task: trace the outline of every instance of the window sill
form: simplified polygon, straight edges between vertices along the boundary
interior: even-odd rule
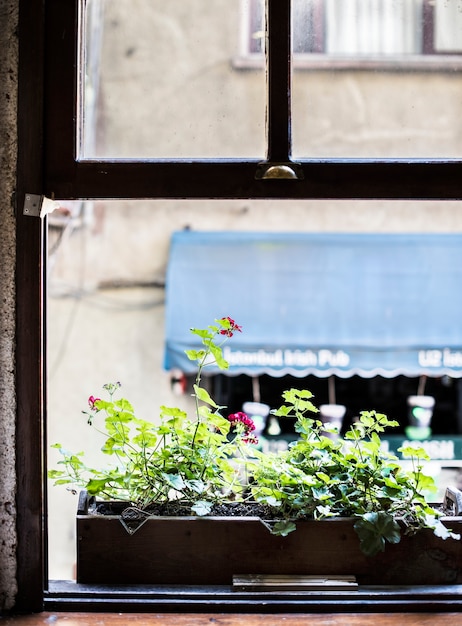
[[[83,585],[70,581],[50,581],[49,589],[44,594],[44,609],[48,611],[102,610],[113,611],[176,611],[219,610],[223,612],[236,612],[262,610],[273,612],[327,612],[390,611],[412,612],[421,611],[462,611],[462,585],[398,587],[361,587],[356,591],[294,592],[247,592],[233,591],[229,586],[152,586],[148,585],[120,586]]]

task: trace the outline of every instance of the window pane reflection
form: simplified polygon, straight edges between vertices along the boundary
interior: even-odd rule
[[[462,93],[462,80],[460,74],[460,57],[462,25],[461,3],[456,0],[392,0],[294,0],[293,19],[294,42],[293,113],[293,153],[295,157],[460,157],[462,126],[459,112]],[[304,27],[308,35],[303,36]]]
[[[86,34],[85,62],[84,125],[82,147],[83,157],[136,157],[141,158],[262,157],[265,153],[265,77],[263,67],[244,72],[236,69],[233,60],[241,54],[242,18],[248,15],[247,2],[230,2],[226,0],[130,0],[87,0],[85,12]]]

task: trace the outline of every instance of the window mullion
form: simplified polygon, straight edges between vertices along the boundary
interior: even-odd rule
[[[269,162],[286,162],[290,160],[291,148],[291,0],[267,0],[266,9],[266,48],[267,70],[268,107],[267,114],[267,158]]]

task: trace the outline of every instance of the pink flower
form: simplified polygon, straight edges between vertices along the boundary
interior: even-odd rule
[[[257,438],[254,434],[250,434],[247,436],[243,437],[242,441],[247,444],[251,444],[255,445],[258,444],[258,436]]]
[[[88,403],[91,410],[95,411],[99,410],[98,409],[96,405],[95,406],[96,402],[100,401],[100,398],[97,398],[93,396],[90,396],[88,400]]]
[[[226,320],[229,324],[229,328],[224,328],[219,331],[220,334],[228,337],[232,337],[235,331],[242,332],[242,326],[239,326],[233,319],[229,317],[221,318],[221,322]]]

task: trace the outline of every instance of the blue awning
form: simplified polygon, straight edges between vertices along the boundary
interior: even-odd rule
[[[174,233],[171,242],[166,291],[166,370],[177,368],[187,373],[194,372],[194,364],[187,359],[183,351],[196,345],[188,328],[208,326],[216,318],[229,316],[244,328],[225,345],[224,353],[230,365],[229,374],[307,375],[348,377],[356,374],[366,377],[378,375],[392,377],[398,374],[462,377],[462,235],[372,234],[318,234],[184,231]]]

